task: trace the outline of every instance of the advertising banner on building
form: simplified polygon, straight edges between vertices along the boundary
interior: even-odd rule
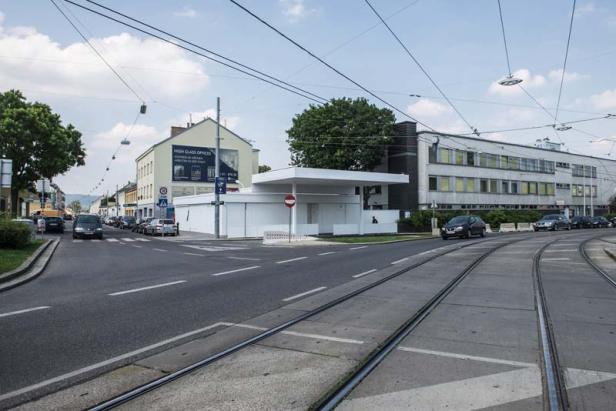
[[[215,177],[215,148],[176,145],[172,145],[172,180],[179,182],[201,182],[214,183]],[[220,149],[220,176],[225,178],[229,181],[234,181],[238,179],[239,154],[237,150],[224,149]]]

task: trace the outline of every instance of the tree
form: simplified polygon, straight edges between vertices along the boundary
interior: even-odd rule
[[[267,165],[259,165],[258,168],[258,173],[263,173],[271,170],[271,167]]]
[[[48,105],[36,102],[32,103],[26,101],[25,97],[19,91],[11,90],[0,94],[0,156],[13,160],[13,176],[11,194],[12,212],[16,215],[18,204],[18,194],[20,190],[31,189],[34,181],[43,178],[50,179],[69,170],[71,167],[84,165],[85,153],[81,139],[81,133],[71,124],[64,126],[59,115],[54,113]]]
[[[69,204],[69,208],[72,210],[73,214],[80,214],[82,208],[81,204],[79,200],[74,200]]]
[[[302,113],[297,115],[293,119],[293,125],[287,132],[292,164],[297,166],[346,170],[369,171],[373,169],[381,163],[385,150],[386,145],[390,143],[396,117],[390,109],[381,109],[362,98],[353,99],[347,98],[334,99],[321,106],[312,105]]]

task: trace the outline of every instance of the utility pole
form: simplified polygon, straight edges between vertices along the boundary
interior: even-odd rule
[[[215,224],[215,236],[217,239],[220,238],[220,197],[218,186],[220,175],[220,160],[219,156],[220,146],[220,97],[217,97],[216,127],[216,135],[215,158]]]
[[[117,218],[119,215],[119,205],[118,190],[118,186],[116,183],[115,205],[116,215]]]

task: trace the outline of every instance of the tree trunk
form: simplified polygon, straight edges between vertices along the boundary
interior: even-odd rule
[[[19,190],[15,188],[11,188],[11,192],[10,196],[11,200],[11,215],[13,218],[17,218],[18,216],[19,200]]]

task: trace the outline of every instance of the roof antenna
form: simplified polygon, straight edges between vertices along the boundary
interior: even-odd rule
[[[193,123],[192,120],[192,113],[189,113],[189,123],[191,127]]]

